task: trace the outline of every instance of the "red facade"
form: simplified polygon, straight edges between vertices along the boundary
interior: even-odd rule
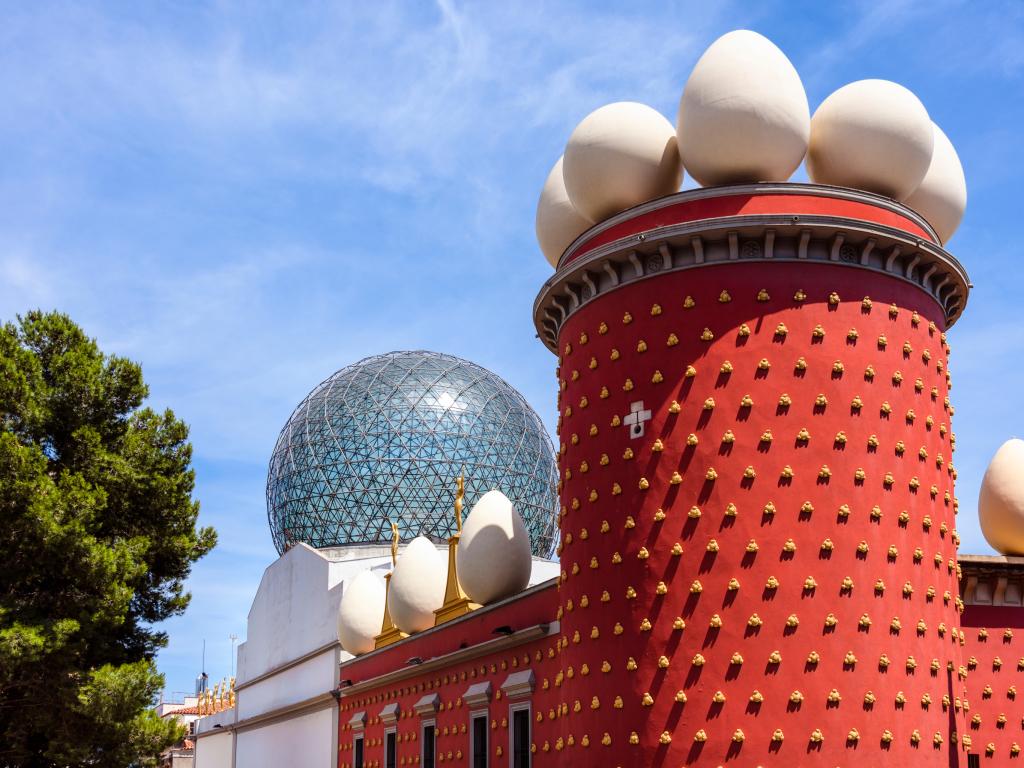
[[[366,766],[382,766],[386,730],[396,728],[399,766],[420,763],[423,718],[437,719],[437,762],[469,763],[473,711],[487,713],[489,765],[510,765],[509,713],[515,701],[530,704],[533,765],[637,766],[809,765],[967,766],[970,753],[989,765],[1011,765],[1023,725],[1014,687],[1024,683],[1024,611],[969,608],[961,630],[947,330],[966,300],[966,275],[913,213],[881,198],[801,185],[778,185],[759,191],[700,190],[621,214],[576,242],[537,302],[538,331],[558,355],[562,577],[551,583],[342,666],[340,767],[353,766],[353,738],[363,735]],[[519,684],[532,671],[529,692]]]
[[[471,614],[342,665],[339,698],[339,768],[353,768],[356,739],[364,739],[364,768],[385,767],[385,742],[387,730],[395,729],[397,746],[396,766],[421,764],[423,724],[433,722],[437,729],[435,763],[469,764],[471,714],[486,714],[490,765],[509,765],[511,709],[528,705],[531,719],[531,748],[538,754],[533,763],[540,766],[543,755],[554,754],[564,702],[559,677],[557,622],[553,621],[557,600],[557,583],[550,581],[501,604],[479,609]],[[502,687],[512,675],[533,671],[534,681],[525,695],[511,695]],[[465,696],[470,687],[490,684],[490,691],[480,703],[468,704]],[[417,712],[417,702],[436,695],[436,707]]]
[[[968,723],[966,732],[970,737],[970,752],[982,756],[980,764],[990,766],[1018,765],[1024,745],[1024,705],[1021,698],[1024,694],[1024,608],[968,606],[962,617],[962,626],[965,637],[964,657],[968,670],[968,698],[962,703]]]
[[[906,765],[947,765],[958,747],[949,735],[957,727],[941,701],[961,695],[952,475],[943,319],[927,295],[892,278],[829,265],[744,264],[675,273],[617,291],[577,312],[562,331],[563,553],[563,635],[570,637],[564,664],[611,665],[598,686],[577,679],[567,695],[601,696],[622,712],[612,723],[599,711],[585,712],[573,728],[609,731],[613,764],[716,765],[736,756],[759,761],[786,754],[830,766],[867,752]],[[638,439],[619,423],[638,400],[652,416]]]

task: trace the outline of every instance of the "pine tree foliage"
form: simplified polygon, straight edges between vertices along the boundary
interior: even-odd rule
[[[148,393],[139,364],[105,353],[66,315],[36,311],[0,327],[0,766],[140,766],[182,735],[174,724],[161,721],[148,709],[163,682],[152,660],[167,640],[157,624],[184,611],[190,599],[183,586],[192,564],[211,550],[217,538],[211,528],[197,528],[198,504],[192,497],[194,482],[187,426],[169,410],[159,413],[143,405]]]

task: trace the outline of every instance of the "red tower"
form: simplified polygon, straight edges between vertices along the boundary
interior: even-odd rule
[[[760,184],[683,192],[630,209],[589,230],[570,247],[535,302],[539,337],[559,356],[561,471],[560,691],[559,730],[567,765],[591,761],[607,766],[850,765],[856,760],[917,767],[963,765],[963,668],[958,612],[953,451],[945,331],[965,307],[968,276],[922,218],[904,206],[866,192],[799,184]]]

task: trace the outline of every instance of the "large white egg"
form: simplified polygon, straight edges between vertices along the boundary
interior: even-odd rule
[[[923,104],[911,91],[892,81],[871,79],[853,82],[831,93],[812,116],[807,165],[808,174],[813,182],[855,188],[878,193],[897,200],[904,200],[919,186],[931,163],[934,141],[932,123]]]
[[[441,607],[444,601],[447,578],[447,558],[427,537],[419,536],[411,541],[399,557],[391,578],[388,601],[391,618],[399,629],[410,634],[434,627],[434,611]]]
[[[570,200],[566,190],[563,175],[563,163],[564,157],[560,157],[546,179],[538,202],[535,223],[536,235],[543,253],[552,267],[557,267],[558,261],[564,251],[580,234],[591,226],[592,222],[579,213]]]
[[[382,626],[386,595],[385,583],[379,575],[368,569],[357,574],[345,584],[338,612],[338,637],[344,650],[354,655],[366,653],[374,649],[376,636],[380,633]]]
[[[992,459],[983,478],[979,494],[978,511],[982,532],[991,546],[1004,555],[1024,555],[1024,440],[1012,439],[1003,444]]]
[[[464,524],[456,555],[460,583],[468,597],[476,603],[486,604],[519,592],[528,585],[531,571],[532,559],[529,537],[522,519],[512,502],[499,490],[491,490],[482,496],[473,507]]]
[[[734,183],[787,180],[798,167],[806,154],[810,130],[810,114],[806,94],[798,73],[784,53],[767,38],[751,30],[736,30],[719,37],[701,56],[687,81],[680,102],[677,125],[679,147],[685,169],[696,181],[705,186]]]
[[[934,147],[930,165],[920,185],[904,202],[924,217],[936,231],[942,243],[946,243],[959,226],[966,208],[967,194],[965,175],[957,153],[950,140],[938,126],[933,123]]]
[[[674,127],[666,118],[651,107],[635,102],[617,102],[599,108],[583,119],[571,134],[564,153],[563,172],[565,186],[573,206],[585,217],[598,223],[621,211],[649,200],[678,191],[682,180],[682,169]]]

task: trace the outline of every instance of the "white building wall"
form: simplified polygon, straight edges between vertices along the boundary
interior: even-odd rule
[[[310,699],[330,691],[336,687],[340,656],[340,648],[331,648],[318,655],[250,685],[238,692],[237,705],[237,718],[239,722],[283,707]]]
[[[196,740],[194,768],[229,768],[233,767],[234,735],[231,731],[204,736]]]
[[[236,736],[236,765],[240,768],[283,768],[290,765],[299,768],[337,768],[337,755],[335,749],[336,709],[333,705],[323,709],[298,717],[256,728],[239,731]]]
[[[226,728],[235,724],[236,718],[237,710],[233,708],[219,711],[213,714],[204,716],[196,719],[196,734],[212,731],[217,727]]]
[[[532,562],[531,573],[529,581],[529,586],[533,586],[556,577],[560,576],[560,563],[557,561],[547,560],[537,557],[533,557]]]
[[[345,580],[368,568],[379,568],[383,572],[390,568],[390,547],[368,546],[318,551],[304,544],[297,544],[269,566],[264,573],[248,616],[246,641],[238,648],[238,673],[236,687],[337,641],[337,615]]]

